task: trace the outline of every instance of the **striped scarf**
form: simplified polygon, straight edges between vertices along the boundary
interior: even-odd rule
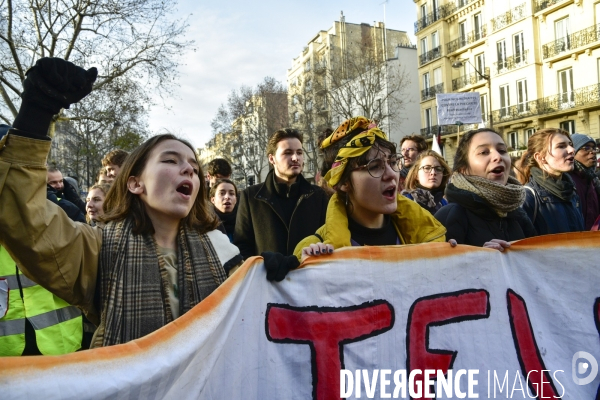
[[[168,279],[164,259],[159,253],[152,235],[139,235],[132,232],[133,220],[126,220],[107,224],[103,231],[103,243],[100,256],[98,278],[100,293],[101,327],[94,341],[96,345],[101,339],[102,347],[123,343],[139,338],[155,331],[173,320],[168,297]],[[178,283],[180,298],[180,316],[188,311],[215,290],[226,279],[227,275],[207,234],[199,235],[191,229],[181,226],[177,237]]]

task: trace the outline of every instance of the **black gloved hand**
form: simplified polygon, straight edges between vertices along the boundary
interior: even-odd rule
[[[293,255],[289,256],[285,256],[279,253],[269,252],[264,252],[260,255],[264,258],[264,263],[267,270],[267,280],[272,281],[274,280],[278,282],[284,279],[288,272],[293,269],[297,268],[300,264],[299,260]]]
[[[37,61],[35,65],[27,71],[26,78],[23,83],[24,90],[21,96],[24,102],[29,102],[34,104],[41,108],[56,114],[63,108],[69,108],[70,104],[78,102],[92,91],[92,86],[96,79],[98,72],[95,67],[86,70],[68,61],[58,58],[42,58]]]

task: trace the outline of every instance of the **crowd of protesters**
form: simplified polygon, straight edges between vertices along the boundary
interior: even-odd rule
[[[270,170],[263,182],[238,192],[228,161],[219,158],[209,162],[206,178],[191,144],[170,134],[155,135],[130,153],[115,149],[104,157],[97,179],[82,202],[77,187],[54,168],[43,168],[51,145],[47,132],[53,115],[89,94],[97,74],[96,68],[85,70],[63,60],[44,58],[28,71],[22,104],[12,127],[0,126],[0,252],[0,278],[8,278],[7,310],[0,309],[0,327],[11,325],[11,330],[0,328],[0,355],[63,354],[81,349],[125,343],[151,333],[185,313],[209,295],[250,256],[263,256],[268,280],[279,281],[309,256],[325,256],[342,247],[399,245],[438,242],[479,246],[505,251],[513,241],[542,234],[597,230],[600,211],[600,181],[595,173],[597,146],[593,137],[552,128],[541,129],[532,136],[516,170],[501,135],[489,127],[470,131],[461,136],[451,170],[443,156],[429,149],[425,138],[413,134],[402,139],[399,150],[374,121],[358,116],[324,132],[318,141],[324,158],[317,184],[311,184],[302,174],[304,164],[303,135],[290,127],[272,133],[266,149]],[[37,317],[44,313],[61,316],[45,327]],[[26,294],[34,289],[44,293],[33,302]]]

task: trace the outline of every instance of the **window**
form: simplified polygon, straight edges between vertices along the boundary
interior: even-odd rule
[[[569,68],[558,72],[558,82],[559,104],[559,108],[569,108],[574,106],[573,76],[572,70],[573,69]]]
[[[434,21],[438,20],[438,0],[432,0],[432,7],[433,19]],[[435,45],[434,47],[436,47]]]
[[[488,95],[483,93],[480,97],[480,107],[482,115],[482,121],[488,121],[489,116],[488,105]]]
[[[427,38],[422,38],[420,42],[421,44],[421,54],[426,54],[428,51]]]
[[[312,90],[312,82],[311,80],[307,80],[305,84],[306,90],[308,91]]]
[[[292,98],[292,103],[293,105],[297,105],[299,102],[299,100],[298,95],[293,95]]]
[[[307,100],[306,103],[306,110],[310,111],[311,109],[312,111],[312,104],[313,106],[312,100]]]
[[[575,130],[575,121],[573,120],[568,120],[566,121],[560,122],[560,129],[562,129],[572,134],[576,133]]]
[[[559,52],[563,52],[569,50],[571,46],[570,45],[570,39],[569,34],[570,30],[569,23],[569,17],[566,17],[559,20],[555,21],[555,42],[556,40],[555,46]]]
[[[475,40],[478,40],[484,37],[482,26],[482,22],[481,13],[478,13],[473,16],[474,37]]]
[[[253,113],[254,110],[253,105],[252,103],[248,103],[246,109],[247,107],[247,113]]]
[[[500,86],[500,101],[501,105],[500,112],[500,116],[503,117],[509,115],[509,107],[510,103],[509,92],[509,86],[507,85],[502,85],[504,86]]]
[[[443,83],[442,76],[442,69],[440,68],[436,68],[433,72],[433,77],[434,81],[433,83],[434,85],[438,85]]]
[[[308,152],[312,152],[314,150],[314,146],[312,142],[313,141],[308,141],[306,144],[306,151]]]
[[[248,175],[247,181],[247,185],[250,186],[254,185],[255,183],[255,179],[254,175],[250,175],[249,177]]]
[[[513,50],[514,60],[516,64],[519,64],[524,61],[524,49],[523,32],[521,32],[513,36]]]
[[[521,113],[528,111],[528,105],[527,86],[527,82],[524,78],[524,80],[521,80],[517,81],[517,101],[518,111]]]
[[[427,132],[428,134],[431,133],[432,119],[432,112],[431,108],[428,108],[424,110],[425,127],[427,128]]]
[[[297,111],[293,113],[293,122],[298,122],[299,120],[299,111],[298,113]]]
[[[464,21],[459,23],[459,31],[460,47],[465,46],[467,43],[467,39],[466,22]]]
[[[440,46],[439,41],[439,35],[437,31],[432,34],[432,49],[434,49]]]
[[[485,58],[484,53],[482,53],[475,56],[475,64],[477,68],[477,69],[482,75],[486,75],[485,68]],[[484,79],[483,77],[479,76],[478,75],[478,80],[480,80]]]
[[[429,73],[425,73],[423,76],[423,88],[424,90],[428,90],[430,86],[430,78]]]
[[[426,25],[427,21],[427,6],[426,4],[422,4],[420,8],[421,13],[421,17]]]
[[[526,143],[528,143],[529,139],[535,132],[535,130],[531,128],[525,130]]]
[[[307,163],[308,165],[308,172],[314,173],[315,169],[315,162],[312,160],[311,160]]]
[[[505,69],[507,65],[506,62],[506,45],[505,40],[502,40],[497,42],[497,59],[498,69],[499,71]]]
[[[508,147],[512,148],[513,150],[518,148],[518,133],[516,132],[509,132],[508,135]]]
[[[310,60],[307,60],[304,65],[304,71],[306,72],[310,71],[311,67],[311,63]]]

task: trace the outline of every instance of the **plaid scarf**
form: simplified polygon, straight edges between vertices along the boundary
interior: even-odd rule
[[[104,327],[102,334],[102,347],[123,343],[139,338],[155,331],[173,320],[167,294],[168,286],[167,272],[164,259],[159,253],[152,235],[139,235],[132,232],[133,220],[126,220],[107,224],[103,231],[103,243],[100,256],[99,271],[101,323]],[[180,295],[180,316],[188,311],[215,290],[226,279],[227,275],[207,234],[199,235],[188,227],[181,226],[177,237],[178,283]]]

